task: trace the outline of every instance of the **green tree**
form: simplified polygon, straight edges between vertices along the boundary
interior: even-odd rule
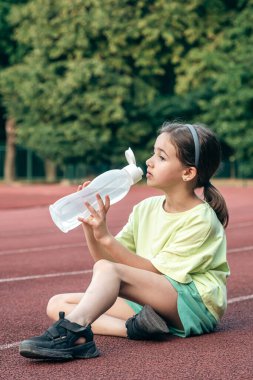
[[[25,3],[25,0],[6,0],[0,2],[0,41],[0,72],[11,65],[18,61],[23,52],[22,46],[17,44],[15,40],[12,37],[13,28],[8,21],[8,16],[14,3]],[[3,106],[1,87],[0,90],[0,141],[6,139],[6,152],[4,166],[4,178],[6,182],[12,182],[15,178],[15,163],[16,149],[15,126],[15,120],[12,114],[8,114]]]
[[[207,2],[203,9],[202,1],[192,1],[186,4],[182,1],[123,1],[105,0],[102,8],[100,0],[93,0],[85,2],[79,0],[55,2],[48,0],[36,0],[30,2],[25,6],[16,7],[12,13],[12,22],[16,28],[16,39],[21,44],[27,46],[28,52],[21,64],[11,68],[5,74],[5,97],[7,106],[14,112],[18,123],[18,138],[21,143],[36,150],[40,155],[61,163],[75,157],[90,157],[91,162],[102,160],[113,161],[118,160],[119,152],[130,144],[140,150],[147,144],[162,118],[153,117],[164,102],[169,108],[176,81],[175,70],[189,49],[204,42],[207,34],[206,27],[213,28],[219,23],[218,6],[210,6],[213,2]],[[205,17],[199,17],[202,11]]]
[[[176,90],[179,95],[187,94],[198,93],[202,95],[197,100],[202,121],[213,126],[223,140],[232,148],[231,159],[240,161],[241,176],[253,176],[253,170],[253,0],[248,1],[236,1],[229,7],[224,15],[222,26],[215,34],[208,39],[202,49],[191,49],[177,74],[178,82]]]
[[[252,16],[245,14],[251,10],[251,1],[232,1],[219,0],[211,1],[193,0],[186,2],[182,0],[131,1],[127,0],[104,0],[101,7],[101,0],[77,0],[56,2],[49,0],[33,0],[22,6],[14,7],[10,18],[18,45],[26,47],[26,53],[21,63],[9,68],[1,77],[2,91],[7,109],[16,116],[19,142],[37,151],[41,157],[50,159],[59,164],[85,158],[86,162],[90,164],[105,162],[108,166],[124,160],[122,152],[129,145],[136,149],[138,159],[144,160],[159,126],[166,119],[200,120],[215,128],[227,144],[233,145],[235,133],[239,140],[240,130],[231,133],[230,127],[225,131],[224,124],[218,121],[225,103],[226,110],[237,100],[232,94],[234,86],[231,82],[231,72],[237,71],[236,76],[245,75],[245,70],[253,70],[244,62],[245,43],[251,30]],[[245,104],[243,99],[240,103],[242,120],[247,130],[247,122],[244,116]],[[242,86],[245,91],[245,97],[250,101],[250,85],[245,86],[243,81]],[[227,64],[232,60],[234,64],[233,68]],[[240,41],[240,48],[236,43],[238,37]],[[251,118],[250,111],[246,117]]]

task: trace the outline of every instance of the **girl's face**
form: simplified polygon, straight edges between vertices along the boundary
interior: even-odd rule
[[[146,161],[147,169],[147,185],[160,189],[165,190],[183,183],[182,177],[185,168],[179,160],[176,155],[176,151],[174,145],[171,143],[169,133],[161,133],[158,137],[155,143],[154,148],[154,154]]]

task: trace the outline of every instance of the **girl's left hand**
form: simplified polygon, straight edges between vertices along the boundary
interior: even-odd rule
[[[78,220],[85,224],[90,226],[93,230],[93,234],[95,239],[101,243],[107,238],[110,234],[107,227],[106,218],[107,213],[110,207],[110,199],[108,195],[105,198],[105,204],[103,201],[100,195],[96,193],[96,197],[98,204],[99,208],[97,212],[88,202],[85,202],[85,205],[90,212],[90,217],[86,219],[79,217]]]

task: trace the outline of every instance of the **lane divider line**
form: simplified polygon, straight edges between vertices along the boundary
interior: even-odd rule
[[[0,256],[15,254],[26,253],[37,252],[41,252],[50,250],[65,249],[72,248],[87,247],[87,243],[85,241],[81,243],[73,243],[58,245],[43,246],[37,247],[26,248],[16,249],[10,250],[0,251]],[[249,246],[245,246],[245,247],[234,248],[228,249],[227,254],[232,253],[249,251],[253,250],[253,245]]]
[[[250,295],[237,297],[228,300],[228,304],[231,304],[244,301],[247,300],[253,299],[253,294]],[[20,342],[16,342],[12,343],[8,343],[3,345],[0,345],[0,351],[3,350],[4,350],[17,347],[19,346]]]
[[[232,298],[228,300],[228,304],[231,304],[244,301],[253,299],[253,294],[249,295],[243,296]]]
[[[246,247],[241,247],[228,249],[227,253],[233,253],[240,252],[244,252],[253,250],[253,246],[244,246]]]
[[[9,343],[2,345],[0,345],[0,351],[3,350],[13,348],[19,346],[20,342],[15,342],[13,343]]]
[[[35,279],[42,278],[55,277],[67,275],[84,274],[88,271],[75,271],[73,272],[66,272],[49,274],[39,275],[26,276],[22,277],[7,278],[1,279],[0,277],[0,283],[19,281]],[[79,247],[86,246],[86,244],[82,243],[77,243],[75,244],[62,245],[54,246],[48,246],[47,249],[59,249],[75,247]],[[238,248],[233,248],[228,250],[228,253],[245,252],[253,250],[253,246],[248,246],[244,247]],[[30,251],[41,251],[45,250],[45,247],[34,247],[36,248],[31,248]],[[21,250],[16,250],[16,252],[18,251],[23,253],[24,252],[29,252],[28,249],[19,249]],[[11,252],[13,251],[8,251]]]
[[[63,272],[47,274],[37,275],[26,276],[22,277],[6,278],[0,279],[0,283],[14,282],[18,281],[22,281],[38,279],[49,278],[65,276],[70,276],[82,274],[87,274],[92,272],[91,268],[90,270],[75,271],[69,272]]]
[[[43,251],[61,249],[75,248],[80,247],[86,247],[87,245],[86,241],[81,243],[74,243],[59,245],[55,245],[35,247],[18,249],[2,251],[2,253],[0,250],[0,256],[7,255],[9,255],[19,253],[41,252]]]

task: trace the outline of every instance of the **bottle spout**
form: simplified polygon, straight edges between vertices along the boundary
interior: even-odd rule
[[[136,160],[133,152],[131,148],[127,148],[129,149],[125,151],[125,155],[126,159],[129,164],[125,167],[122,169],[125,169],[131,177],[133,185],[134,184],[135,184],[142,179],[143,173],[142,169],[141,168],[136,166]]]
[[[125,156],[127,161],[129,164],[133,164],[136,165],[136,160],[133,152],[131,148],[129,147],[125,152]]]

